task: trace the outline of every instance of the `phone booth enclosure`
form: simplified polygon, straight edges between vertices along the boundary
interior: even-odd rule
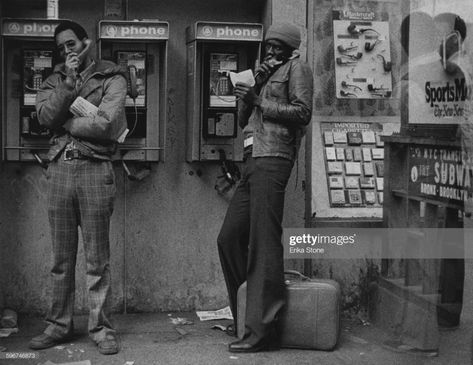
[[[123,67],[128,75],[128,93],[125,106],[129,131],[124,143],[120,144],[115,158],[120,159],[146,161],[164,161],[165,128],[166,124],[167,80],[167,42],[169,34],[169,26],[168,22],[148,21],[118,21],[103,20],[98,23],[99,45],[99,58],[112,61]],[[136,97],[133,99],[130,95],[134,93]]]
[[[238,126],[237,101],[233,93],[233,86],[230,80],[229,72],[235,73],[254,68],[260,56],[260,46],[262,39],[263,29],[261,24],[243,23],[197,22],[187,29],[187,112],[188,118],[186,158],[188,162],[197,161],[220,161],[223,151],[227,160],[242,161],[243,157],[243,136],[241,130]]]
[[[2,77],[3,81],[2,90],[2,159],[9,161],[35,161],[35,154],[41,158],[45,159],[49,148],[49,141],[51,134],[49,130],[39,125],[35,107],[36,94],[43,81],[52,73],[54,66],[57,62],[56,49],[53,37],[55,27],[63,20],[2,18],[1,22],[2,36]]]

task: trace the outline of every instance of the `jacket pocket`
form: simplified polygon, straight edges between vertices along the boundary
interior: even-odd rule
[[[271,95],[279,100],[287,100],[288,80],[288,79],[287,75],[280,75],[282,76],[273,77],[270,81],[270,93]]]

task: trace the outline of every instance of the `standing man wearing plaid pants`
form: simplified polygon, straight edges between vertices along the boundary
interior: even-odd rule
[[[65,62],[56,66],[52,75],[46,79],[37,95],[36,107],[40,123],[54,132],[49,153],[48,182],[48,213],[51,230],[53,251],[52,284],[52,304],[47,320],[48,326],[43,333],[30,341],[29,347],[36,350],[48,348],[71,339],[73,332],[73,314],[75,287],[75,268],[78,245],[78,227],[81,227],[85,253],[90,312],[88,328],[90,336],[102,354],[116,354],[119,349],[115,331],[111,324],[107,305],[111,287],[109,229],[116,188],[111,156],[116,147],[116,139],[126,131],[126,120],[124,107],[127,88],[126,78],[119,67],[112,62],[92,59],[87,52],[90,41],[84,28],[75,22],[65,21],[59,24],[54,33],[58,54]],[[68,109],[78,96],[99,108],[97,112],[84,116],[73,115]]]

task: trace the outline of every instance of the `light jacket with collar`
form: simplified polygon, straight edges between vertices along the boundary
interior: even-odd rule
[[[127,89],[127,83],[123,69],[111,61],[99,60],[94,62],[80,86],[71,86],[65,83],[66,76],[64,63],[57,65],[51,75],[45,80],[37,94],[36,107],[39,123],[50,129],[54,132],[48,157],[51,162],[58,156],[70,141],[76,141],[82,152],[91,157],[106,160],[110,158],[116,148],[116,140],[125,130],[127,126],[125,111],[125,100]],[[69,111],[69,107],[79,95],[99,108],[96,116],[86,117],[76,117]]]
[[[294,160],[300,145],[300,140],[305,133],[306,125],[311,121],[313,98],[313,74],[308,64],[296,57],[281,65],[269,78],[263,86],[259,94],[262,99],[260,106],[249,107],[246,103],[240,101],[238,117],[240,127],[244,128],[245,135],[249,130],[253,137],[252,157],[279,157]]]

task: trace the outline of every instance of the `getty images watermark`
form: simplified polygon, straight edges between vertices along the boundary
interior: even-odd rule
[[[306,258],[315,259],[350,259],[365,258],[380,259],[384,258],[397,259],[410,259],[473,258],[473,229],[449,228],[392,228],[388,229],[352,228],[312,228],[306,229],[286,228],[283,232],[284,257],[288,259]]]
[[[303,253],[312,254],[325,254],[325,248],[331,245],[343,246],[349,244],[355,244],[356,233],[349,235],[323,235],[319,233],[315,235],[308,233],[299,234],[289,236],[289,253],[292,254],[298,253],[305,254]]]

